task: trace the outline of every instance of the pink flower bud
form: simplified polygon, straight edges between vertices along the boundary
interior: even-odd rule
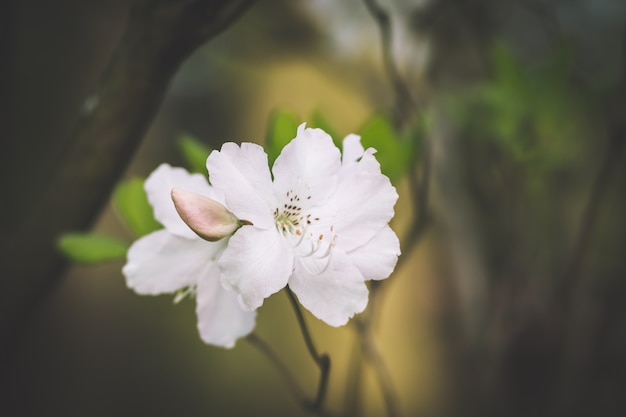
[[[239,228],[242,224],[228,209],[218,202],[204,196],[179,189],[173,187],[171,194],[176,210],[184,222],[200,237],[208,241],[216,241],[230,235]]]

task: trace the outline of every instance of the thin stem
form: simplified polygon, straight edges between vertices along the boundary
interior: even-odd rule
[[[355,337],[352,341],[350,360],[348,366],[347,377],[345,387],[343,410],[342,416],[350,417],[359,415],[360,410],[359,403],[361,396],[361,383],[363,374],[362,370],[363,360],[359,338]]]
[[[317,415],[324,417],[334,417],[331,413],[324,409],[320,406],[313,408],[304,391],[298,383],[294,375],[289,369],[278,353],[271,347],[269,343],[256,333],[251,333],[245,338],[249,343],[267,357],[267,358],[276,368],[283,378],[289,390],[295,399],[305,410],[310,411]]]
[[[293,292],[287,287],[286,292],[293,308],[306,345],[309,353],[320,370],[320,378],[316,397],[314,401],[310,403],[309,408],[314,411],[321,409],[327,389],[330,370],[330,357],[326,354],[319,354],[315,346],[307,326],[300,306]]]
[[[593,183],[586,206],[580,221],[578,232],[570,259],[557,291],[557,296],[563,304],[567,307],[571,301],[573,293],[579,282],[583,266],[587,256],[589,246],[603,196],[613,170],[619,161],[619,157],[624,146],[624,141],[621,136],[621,132],[614,132],[611,137],[607,147],[604,159],[600,169]]]
[[[373,281],[370,290],[370,300],[368,308],[360,315],[354,319],[355,326],[361,351],[365,362],[371,367],[374,372],[381,391],[387,412],[388,417],[396,417],[400,415],[398,398],[396,394],[391,378],[381,354],[375,342],[372,332],[376,315],[379,310],[379,305],[381,301],[382,289],[381,281]],[[361,372],[361,368],[357,365],[351,367],[348,378],[353,381]],[[412,242],[416,243],[417,239]]]
[[[391,19],[388,13],[380,6],[376,0],[362,0],[378,27],[381,35],[381,45],[384,65],[393,87],[395,95],[395,106],[397,127],[401,126],[409,121],[413,112],[417,112],[416,104],[411,94],[410,88],[400,74],[398,67],[392,53],[392,34]],[[418,178],[416,163],[411,166],[409,178],[411,186],[411,198],[417,214],[408,231],[406,240],[402,246],[403,252],[408,253],[419,240],[428,225],[430,218],[428,210],[428,200],[431,166],[431,153],[430,144],[425,140],[422,145],[421,162],[421,177]],[[382,285],[382,281],[372,282],[371,292],[377,292]],[[400,258],[398,266],[409,257],[405,256]]]
[[[308,406],[308,401],[303,391],[297,382],[296,378],[295,378],[281,358],[264,339],[255,333],[251,333],[245,338],[249,343],[267,357],[269,361],[273,364],[286,382],[287,387],[298,402],[304,406]]]
[[[426,138],[422,145],[421,176],[418,176],[418,171],[415,165],[411,167],[409,178],[412,202],[415,209],[416,214],[403,242],[402,249],[405,256],[401,257],[396,268],[400,267],[408,258],[408,254],[419,241],[425,231],[430,221],[430,214],[428,208],[428,201],[430,185],[431,169],[431,145]]]
[[[357,321],[357,331],[360,337],[362,353],[365,359],[374,371],[377,377],[377,381],[380,387],[386,407],[388,417],[396,417],[400,415],[398,401],[392,381],[391,377],[373,338],[371,331],[371,322],[361,322]],[[366,326],[359,326],[364,323]]]
[[[626,30],[622,36],[622,72],[620,81],[614,90],[616,97],[609,101],[607,110],[610,135],[602,164],[592,186],[584,211],[580,220],[578,232],[569,261],[556,291],[556,297],[567,309],[571,298],[580,278],[584,262],[587,255],[590,239],[597,219],[601,201],[613,170],[620,162],[621,154],[626,146],[626,128],[624,114],[626,110],[626,104],[622,102],[626,88]]]
[[[414,102],[410,90],[402,78],[394,59],[391,46],[392,42],[391,38],[392,34],[391,19],[388,13],[374,0],[364,0],[364,3],[380,30],[383,63],[391,81],[395,97],[395,121],[397,126],[406,123],[410,117],[414,109]]]
[[[384,400],[388,416],[394,417],[399,415],[399,406],[391,378],[372,335],[373,322],[377,313],[384,281],[373,281],[370,286],[370,305],[364,313],[355,319],[356,329],[364,359],[371,366],[377,377]],[[393,88],[395,96],[394,120],[398,129],[409,122],[417,109],[409,88],[401,76],[399,70],[392,53],[392,34],[391,19],[388,13],[380,6],[376,0],[363,0],[365,5],[377,24],[381,35],[381,42],[383,62]],[[430,220],[428,209],[428,199],[431,167],[430,148],[428,143],[424,142],[422,156],[421,175],[418,176],[417,164],[412,165],[410,172],[411,196],[412,203],[416,209],[416,214],[403,243],[402,248],[404,255],[399,258],[397,268],[408,259],[408,255],[421,238]],[[350,380],[361,373],[361,367],[357,364],[351,367],[349,375]]]
[[[416,104],[412,97],[409,87],[401,76],[392,53],[392,42],[391,19],[388,13],[374,0],[363,0],[366,7],[378,26],[381,36],[381,45],[384,65],[393,86],[396,103],[395,107],[396,127],[400,127],[411,119],[412,113],[417,111]],[[416,208],[417,215],[408,231],[406,240],[402,246],[403,253],[409,253],[419,240],[428,225],[430,218],[428,210],[428,197],[431,167],[430,146],[428,142],[424,141],[422,149],[422,176],[418,179],[416,165],[412,164],[409,178],[411,186],[412,203]],[[384,281],[373,281],[370,289],[372,298],[380,291]],[[398,267],[409,257],[405,255],[399,259]]]
[[[383,359],[376,345],[372,334],[372,330],[375,316],[380,298],[380,291],[371,291],[370,304],[367,310],[360,316],[354,319],[355,326],[364,360],[370,365],[376,376],[377,381],[381,390],[388,417],[396,417],[400,415],[398,401],[392,381]],[[360,373],[361,369],[357,367],[353,367],[351,371]],[[377,286],[376,290],[383,287]]]

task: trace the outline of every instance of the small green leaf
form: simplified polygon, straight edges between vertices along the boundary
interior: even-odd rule
[[[492,50],[492,59],[494,70],[494,76],[496,84],[502,89],[504,89],[509,93],[524,94],[528,87],[527,79],[525,79],[521,66],[511,50],[505,44],[497,43]]]
[[[60,251],[70,259],[76,262],[89,264],[107,261],[124,259],[129,246],[129,244],[114,237],[102,234],[80,233],[68,233],[59,237],[57,244]]]
[[[203,174],[207,174],[206,161],[212,149],[208,146],[189,134],[184,134],[180,135],[177,141],[180,150],[184,158],[192,172],[197,172]]]
[[[268,125],[266,136],[266,149],[270,166],[272,166],[284,146],[288,144],[296,136],[298,125],[299,125],[298,118],[293,112],[283,109],[277,109],[271,114]]]
[[[116,211],[131,230],[138,238],[161,228],[163,227],[154,219],[153,210],[148,201],[144,188],[144,180],[140,178],[135,178],[118,184],[113,194],[113,201]]]
[[[388,176],[393,184],[405,174],[411,163],[412,159],[416,157],[416,140],[405,140],[398,136],[388,119],[382,115],[377,115],[366,121],[359,131],[361,138],[361,142],[365,149],[371,147],[377,150],[376,157],[380,164],[382,173]],[[410,136],[414,138],[415,134]]]
[[[319,110],[315,109],[313,112],[310,119],[311,121],[307,127],[318,128],[322,129],[331,136],[335,145],[341,149],[343,137],[337,131],[330,123],[323,113]]]

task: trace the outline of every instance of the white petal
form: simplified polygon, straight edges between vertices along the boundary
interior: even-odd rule
[[[262,147],[252,143],[243,143],[239,146],[230,142],[222,145],[221,150],[212,152],[207,159],[207,166],[211,183],[216,188],[220,189],[225,195],[226,206],[241,220],[249,221],[257,227],[266,228],[273,226],[273,211],[276,207],[275,201],[272,190],[272,182],[267,160],[267,156]]]
[[[317,218],[321,220],[313,224],[310,229],[313,233],[326,233],[331,225],[337,237],[336,244],[345,251],[349,251],[365,244],[388,223],[394,214],[394,207],[398,194],[387,177],[379,173],[373,174],[360,167],[348,168],[340,176],[337,188],[327,203],[323,207],[312,209],[310,213],[312,218]],[[362,165],[364,160],[355,165]]]
[[[335,327],[343,325],[355,314],[363,311],[367,305],[368,299],[368,290],[360,272],[351,262],[346,254],[335,248],[330,264],[322,274],[312,274],[303,266],[302,261],[307,262],[306,258],[296,260],[296,269],[289,281],[289,286],[297,296],[301,304],[314,315],[328,324]]]
[[[349,252],[348,255],[353,263],[361,272],[365,280],[380,280],[389,277],[394,269],[400,254],[400,246],[398,238],[394,231],[387,225],[371,239],[368,243]]]
[[[223,204],[223,197],[209,186],[207,179],[202,174],[191,174],[183,168],[172,167],[167,164],[161,164],[157,169],[150,174],[145,183],[144,187],[146,191],[148,199],[154,210],[154,216],[169,232],[181,236],[196,239],[195,233],[185,224],[177,213],[171,198],[171,189],[176,188],[202,195],[215,200]]]
[[[127,262],[122,271],[126,278],[128,287],[140,294],[151,295],[174,292],[179,289],[195,284],[200,277],[202,269],[209,263],[213,263],[215,256],[224,248],[224,243],[220,242],[213,243],[205,241],[197,237],[189,239],[170,234],[167,230],[159,230],[143,237],[133,243],[127,254]]]
[[[362,157],[365,150],[364,149],[360,142],[361,139],[360,136],[353,134],[349,134],[343,139],[342,146],[342,166],[346,166],[357,162],[358,159]]]
[[[265,298],[285,287],[293,268],[293,253],[291,247],[287,246],[274,227],[265,230],[250,226],[242,226],[229,240],[227,248],[220,257],[219,264],[222,273],[221,277],[223,285],[239,294],[239,300],[244,310],[253,310],[261,306]]]
[[[379,162],[377,160],[374,155],[377,151],[373,148],[369,148],[364,151],[358,163],[347,166],[342,168],[348,168],[342,170],[341,174],[344,175],[348,174],[350,170],[357,170],[362,173],[368,173],[374,175],[381,174],[382,176]]]
[[[274,176],[274,189],[277,196],[283,198],[289,190],[294,192],[300,197],[299,206],[304,209],[313,205],[319,205],[325,202],[334,189],[337,181],[337,175],[341,165],[339,149],[334,145],[330,136],[320,129],[306,129],[303,123],[298,129],[297,136],[288,144],[284,148],[276,160],[272,169]]]
[[[200,335],[203,341],[208,344],[229,348],[233,347],[237,339],[250,333],[255,325],[256,311],[243,311],[237,299],[237,294],[222,287],[219,278],[219,269],[216,264],[209,264],[207,269],[197,284],[197,305],[198,327]]]

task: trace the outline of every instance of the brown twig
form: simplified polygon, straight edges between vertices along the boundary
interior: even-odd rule
[[[396,417],[400,415],[399,407],[399,403],[392,380],[385,363],[372,335],[372,326],[375,308],[371,304],[369,309],[372,313],[366,315],[361,319],[356,319],[354,321],[362,353],[365,360],[371,367],[376,375],[379,386],[382,393],[388,417]],[[360,368],[356,371],[360,372]]]
[[[315,399],[309,403],[307,408],[315,412],[322,410],[323,403],[326,395],[331,364],[330,357],[326,354],[319,354],[313,341],[299,303],[296,298],[295,294],[287,287],[285,290],[293,309],[305,343],[310,355],[318,367],[320,372],[320,376],[317,393]]]
[[[619,160],[624,141],[620,135],[622,133],[614,132],[610,138],[602,164],[598,173],[592,185],[584,212],[581,217],[577,235],[575,241],[572,252],[569,258],[569,262],[561,279],[557,292],[557,297],[561,302],[562,305],[568,305],[571,301],[574,291],[578,286],[584,264],[588,254],[588,249],[592,239],[592,234],[596,222],[603,197],[613,170]]]
[[[367,310],[362,314],[354,319],[359,344],[365,360],[375,372],[384,400],[388,416],[399,416],[399,408],[397,396],[393,387],[392,381],[381,355],[374,341],[372,331],[374,320],[378,311],[384,281],[373,281],[370,285],[370,301]],[[364,3],[378,26],[381,36],[382,57],[386,72],[391,82],[395,97],[394,116],[396,128],[406,125],[417,111],[416,106],[409,88],[401,76],[392,53],[391,19],[388,13],[374,0],[364,0]],[[418,172],[415,162],[411,167],[409,177],[411,188],[411,197],[413,205],[417,210],[402,246],[403,255],[399,259],[396,270],[408,259],[408,255],[420,239],[429,222],[428,203],[428,196],[430,180],[430,147],[424,141],[422,151],[421,177]],[[361,372],[361,365],[353,360],[347,376],[352,380]],[[346,398],[346,403],[348,408],[350,398]],[[351,396],[357,395],[350,391]]]
[[[298,403],[305,407],[307,407],[309,403],[303,391],[299,385],[296,379],[287,366],[267,342],[257,334],[253,332],[246,337],[246,339],[250,344],[261,352],[276,368],[283,378],[289,390]]]
[[[586,258],[591,237],[597,218],[602,199],[613,171],[619,161],[626,144],[626,104],[623,99],[626,88],[626,31],[622,36],[622,72],[620,81],[614,90],[614,95],[609,98],[606,111],[609,130],[609,140],[601,167],[592,185],[586,205],[580,221],[579,228],[569,260],[556,290],[556,298],[563,306],[568,307],[574,292],[579,283],[581,273]]]
[[[391,82],[394,93],[395,100],[394,107],[394,115],[396,127],[401,126],[408,122],[411,116],[414,112],[415,103],[409,88],[403,79],[393,57],[392,46],[392,30],[391,19],[388,13],[378,4],[376,0],[363,0],[369,12],[376,22],[380,32],[383,64]]]

